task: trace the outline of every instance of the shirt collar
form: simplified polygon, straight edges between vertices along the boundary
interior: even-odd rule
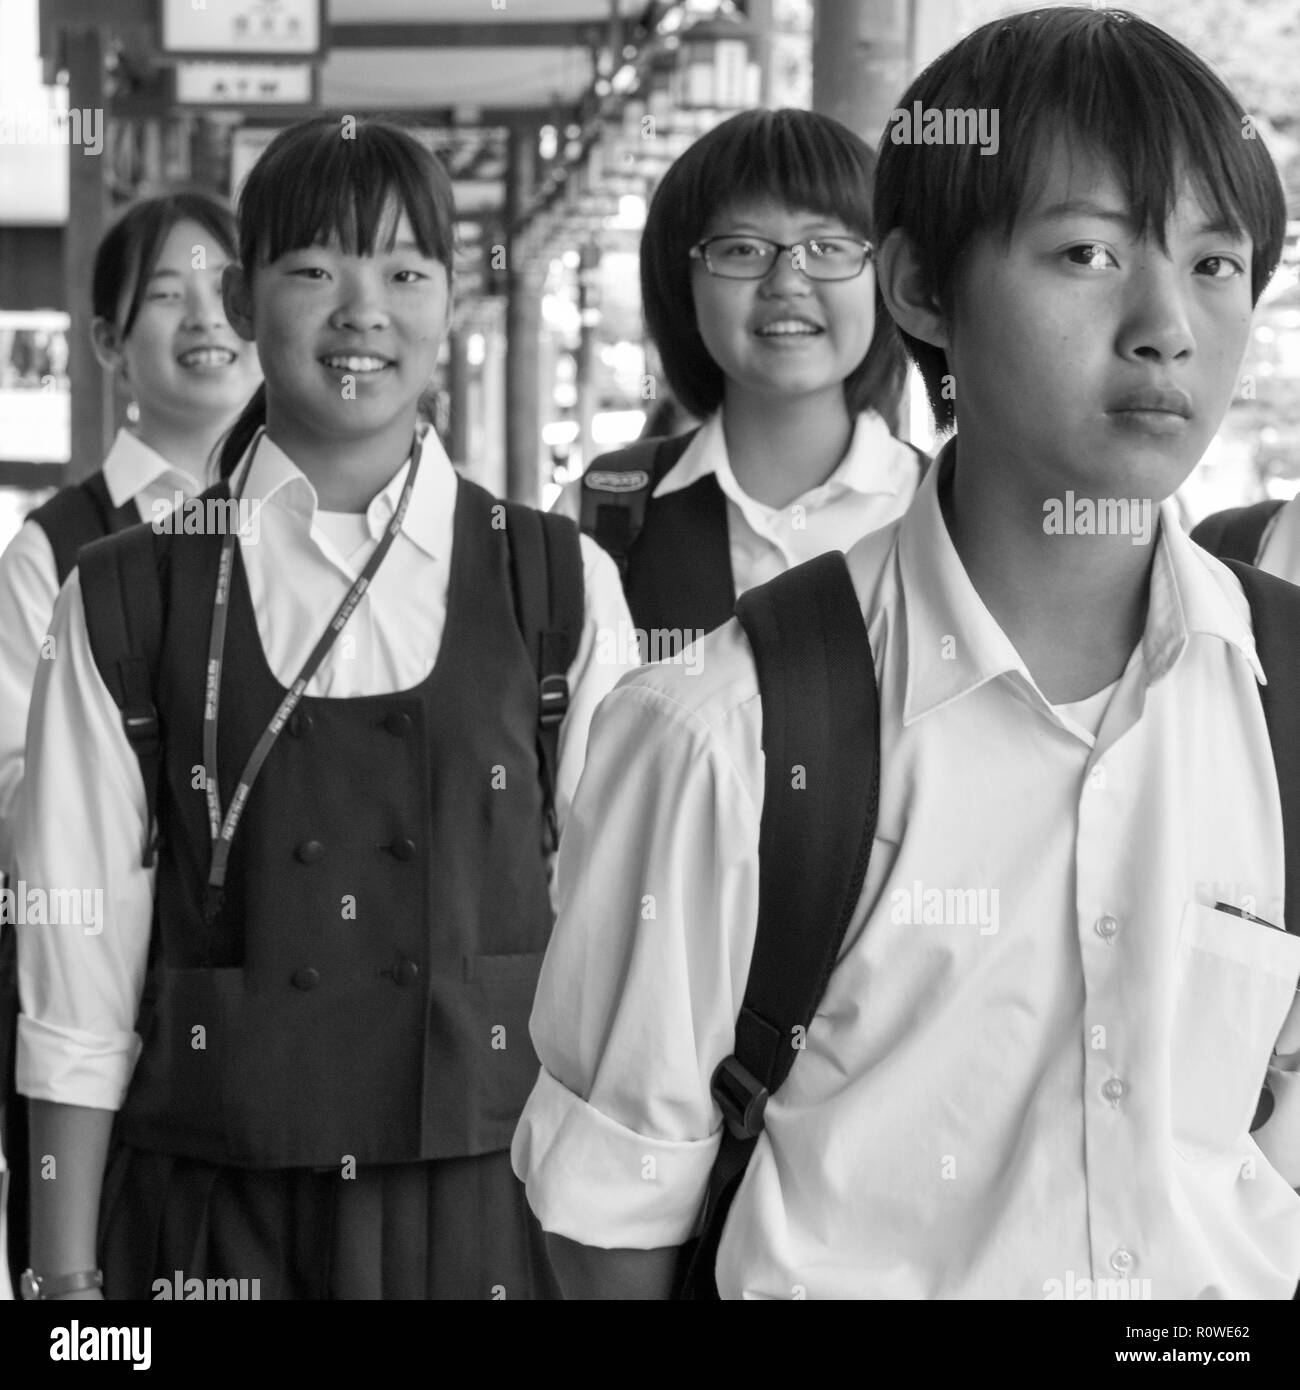
[[[867,411],[857,416],[847,452],[830,476],[817,489],[852,491],[861,494],[897,494],[916,469],[915,454],[892,435],[883,419],[875,411]],[[722,424],[722,411],[717,411],[700,428],[675,465],[667,473],[652,493],[656,499],[689,486],[710,473],[715,473],[722,493],[742,507],[762,506],[743,491],[732,470]]]
[[[402,524],[402,533],[431,558],[450,554],[458,478],[435,430],[426,427],[419,440],[420,467],[413,493]],[[314,524],[319,499],[314,486],[284,451],[263,432],[259,434],[231,477],[232,489],[247,496],[255,507],[278,506],[310,531]],[[375,494],[364,513],[371,536],[377,542],[396,511],[410,466],[404,462],[391,479]]]
[[[122,427],[117,434],[102,467],[106,487],[114,507],[118,508],[141,493],[152,484],[165,477],[173,478],[179,489],[187,496],[197,496],[207,483],[174,465],[128,430]]]
[[[898,524],[897,554],[907,616],[907,676],[903,720],[906,725],[976,689],[998,676],[1010,672],[1032,690],[1037,689],[1018,652],[980,599],[955,550],[941,512],[938,487],[956,455],[956,439],[947,443],[923,480],[910,507]],[[1232,573],[1192,543],[1179,525],[1175,503],[1169,500],[1160,506],[1147,616],[1141,647],[1148,685],[1163,677],[1181,656],[1193,634],[1221,639],[1238,651],[1261,683],[1265,679],[1256,654],[1247,601]]]

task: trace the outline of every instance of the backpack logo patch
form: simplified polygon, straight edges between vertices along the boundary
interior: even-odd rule
[[[649,473],[643,470],[593,470],[584,475],[584,485],[593,490],[618,494],[633,492],[646,488],[650,481]]]

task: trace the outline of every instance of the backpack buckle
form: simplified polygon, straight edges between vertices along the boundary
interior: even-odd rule
[[[127,707],[122,710],[122,719],[126,737],[134,750],[143,749],[150,752],[160,745],[160,732],[157,711],[153,705]]]
[[[566,674],[548,674],[539,681],[540,705],[539,723],[543,729],[557,726],[562,722],[568,710],[570,693]]]
[[[731,1055],[718,1064],[711,1080],[710,1091],[721,1110],[730,1132],[738,1140],[755,1140],[764,1128],[764,1114],[769,1095],[767,1088],[753,1076],[737,1057]]]

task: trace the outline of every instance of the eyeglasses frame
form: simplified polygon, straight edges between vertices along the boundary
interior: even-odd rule
[[[810,274],[805,266],[797,266],[791,253],[791,266],[812,283],[845,283],[859,277],[874,258],[874,245],[868,241],[836,235],[821,237],[813,236],[791,244],[783,244],[771,239],[748,233],[724,233],[701,239],[691,247],[688,253],[689,259],[701,261],[707,273],[716,278],[758,283],[770,276],[777,267],[781,253],[802,249],[806,252],[808,241],[829,240],[847,242],[860,248],[865,253],[862,265],[852,275],[831,277],[817,277]],[[775,248],[776,255],[762,276],[746,276],[728,275],[715,269],[708,257],[708,247],[715,242],[734,238],[748,239]]]

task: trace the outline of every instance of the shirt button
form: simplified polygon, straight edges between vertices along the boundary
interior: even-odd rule
[[[316,840],[308,840],[298,845],[295,851],[296,859],[305,864],[311,864],[320,860],[324,853],[324,847],[322,843]]]
[[[419,967],[416,962],[409,960],[401,960],[392,971],[392,979],[400,986],[408,986],[415,983],[419,976]]]
[[[1106,1100],[1117,1105],[1123,1098],[1128,1090],[1124,1081],[1117,1077],[1110,1077],[1102,1084],[1101,1093]]]
[[[409,714],[401,711],[393,711],[384,718],[384,726],[389,733],[396,737],[402,738],[409,735],[412,727],[412,720]]]
[[[415,856],[416,848],[414,841],[408,838],[398,838],[389,847],[392,854],[400,861],[409,861]]]
[[[320,981],[320,974],[314,967],[301,967],[294,972],[291,978],[292,983],[298,990],[309,991],[316,987]]]
[[[1101,791],[1106,789],[1107,783],[1107,773],[1104,765],[1098,764],[1091,769],[1089,776],[1089,783],[1092,789]]]
[[[1124,1248],[1118,1248],[1111,1254],[1109,1262],[1112,1268],[1120,1274],[1126,1274],[1134,1267],[1135,1258],[1131,1252]]]
[[[1100,937],[1109,942],[1115,937],[1119,929],[1118,921],[1112,915],[1102,915],[1095,924],[1095,930]]]
[[[299,708],[294,711],[290,718],[288,725],[288,732],[295,737],[305,737],[311,733],[313,726],[312,718],[309,713]]]

